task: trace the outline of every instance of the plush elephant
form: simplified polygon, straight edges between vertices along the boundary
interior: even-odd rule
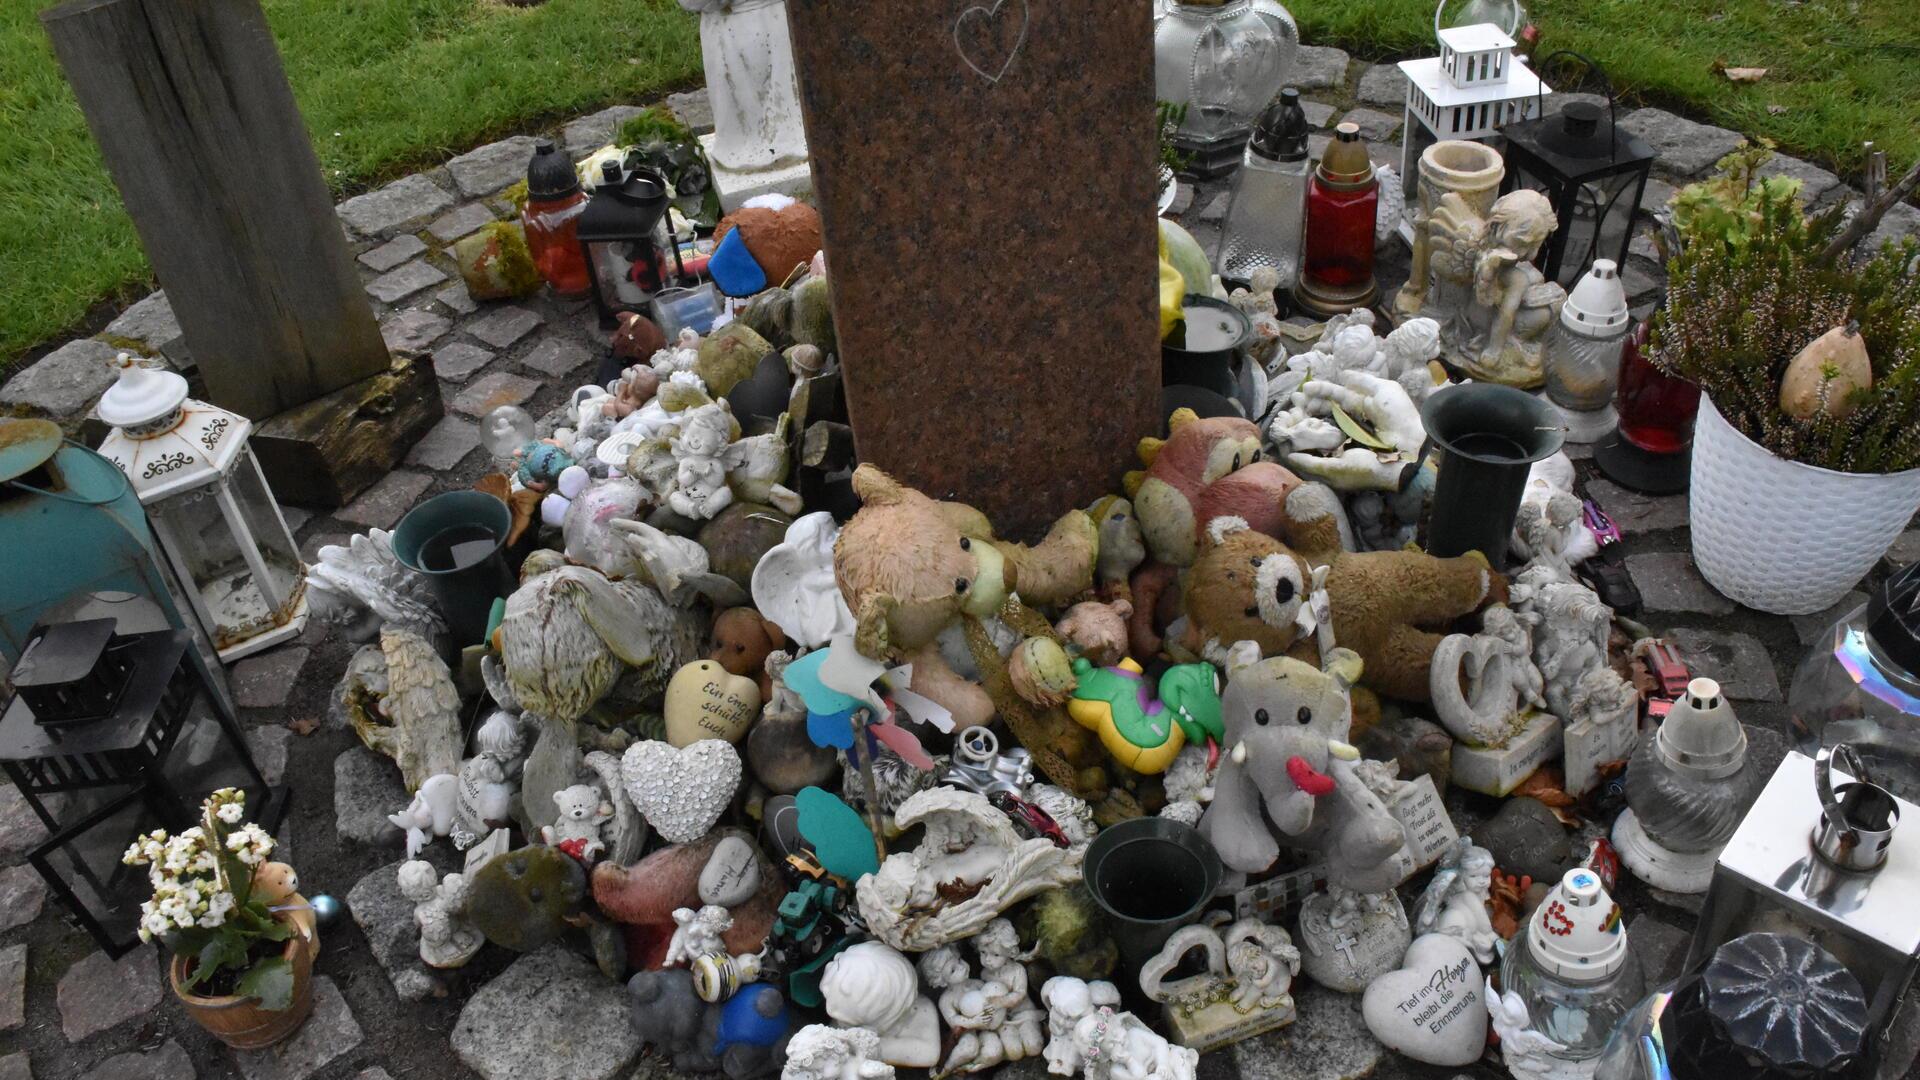
[[[1259,659],[1258,646],[1243,641],[1229,651],[1229,683],[1221,703],[1228,754],[1214,779],[1215,797],[1199,825],[1230,869],[1250,873],[1266,870],[1277,858],[1282,845],[1319,852],[1327,862],[1330,883],[1361,893],[1378,892],[1396,885],[1413,868],[1401,825],[1352,771],[1359,752],[1347,743],[1352,718],[1348,692],[1363,668],[1358,655],[1341,647],[1331,650],[1325,672],[1287,656]]]

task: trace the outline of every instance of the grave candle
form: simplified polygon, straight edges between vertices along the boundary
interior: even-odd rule
[[[1378,199],[1378,182],[1356,123],[1340,124],[1308,187],[1305,230],[1305,253],[1295,300],[1314,314],[1333,315],[1370,305],[1379,292],[1374,276],[1374,228]]]

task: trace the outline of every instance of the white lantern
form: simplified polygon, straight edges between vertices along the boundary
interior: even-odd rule
[[[1505,124],[1539,115],[1541,98],[1552,91],[1513,52],[1515,41],[1505,30],[1489,22],[1441,29],[1442,2],[1435,14],[1435,33],[1441,55],[1398,63],[1408,83],[1405,106],[1401,176],[1410,204],[1421,153],[1439,140],[1488,140]]]
[[[119,379],[98,402],[98,417],[113,428],[98,450],[127,474],[201,623],[223,662],[229,662],[301,633],[307,619],[304,568],[289,529],[247,444],[252,423],[242,416],[187,397],[187,382],[182,376],[121,353]]]

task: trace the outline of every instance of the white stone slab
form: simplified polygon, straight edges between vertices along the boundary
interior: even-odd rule
[[[1459,741],[1453,751],[1451,781],[1455,786],[1503,798],[1533,772],[1560,755],[1563,743],[1562,723],[1549,713],[1536,713],[1517,734],[1502,747],[1479,747]]]

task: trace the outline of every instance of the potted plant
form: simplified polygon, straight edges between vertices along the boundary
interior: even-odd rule
[[[1681,239],[1670,263],[1668,294],[1652,325],[1651,360],[1661,371],[1697,384],[1703,393],[1691,472],[1690,522],[1694,557],[1705,577],[1724,594],[1748,606],[1779,614],[1805,614],[1829,607],[1862,578],[1920,507],[1920,277],[1904,272],[1917,253],[1912,241],[1855,259],[1838,211],[1806,217],[1788,186],[1753,183],[1750,168],[1745,186],[1715,180],[1722,190],[1682,192],[1675,202]]]
[[[275,842],[258,824],[244,823],[245,795],[236,788],[224,788],[205,799],[200,823],[172,837],[160,829],[135,838],[122,860],[129,865],[147,866],[154,895],[141,905],[140,939],[161,942],[173,955],[168,969],[172,988],[198,1024],[230,1046],[250,1050],[272,1045],[292,1035],[312,1009],[311,966],[319,947],[311,909],[297,891],[297,879],[289,865],[267,861]]]

